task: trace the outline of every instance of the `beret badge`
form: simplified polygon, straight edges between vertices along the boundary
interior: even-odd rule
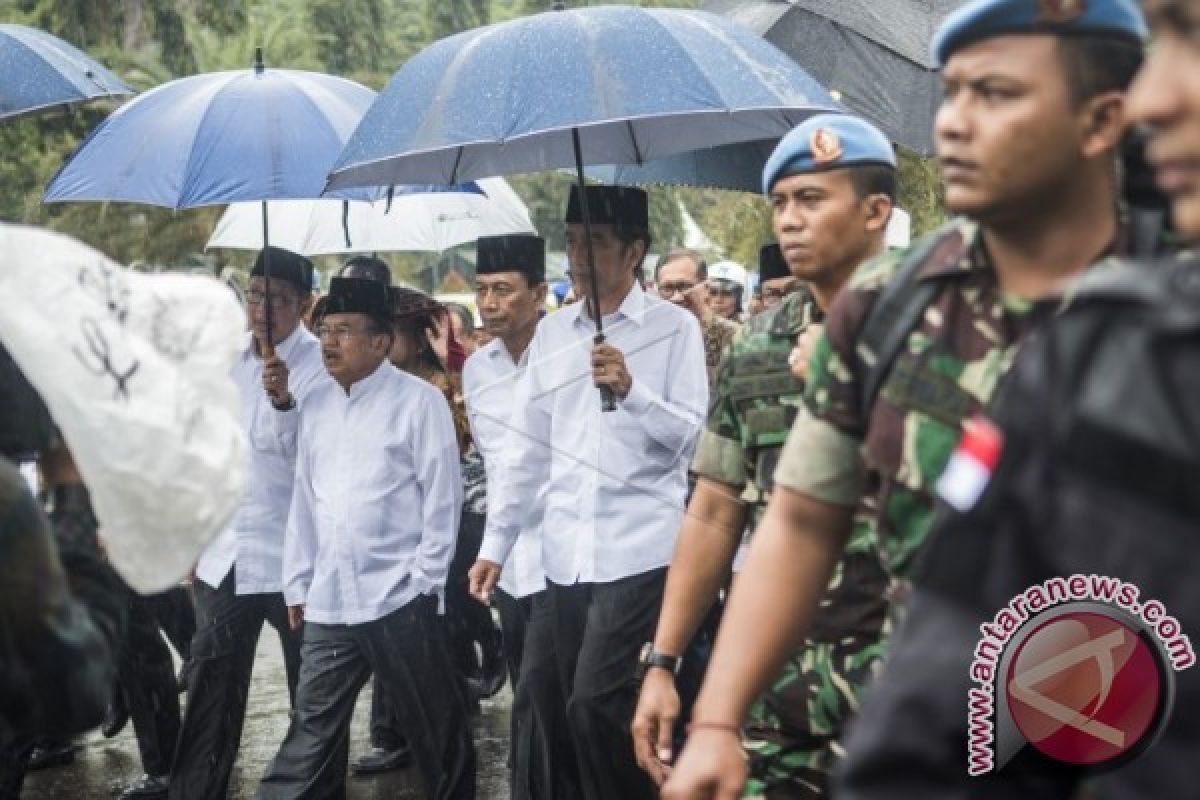
[[[810,146],[814,163],[820,165],[828,164],[837,161],[842,155],[842,149],[840,140],[835,132],[826,128],[818,128],[811,134]]]
[[[1065,24],[1075,21],[1087,11],[1087,0],[1038,0],[1038,21],[1043,24]]]

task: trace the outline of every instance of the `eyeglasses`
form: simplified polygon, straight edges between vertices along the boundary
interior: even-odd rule
[[[698,285],[693,282],[678,282],[674,283],[659,284],[658,288],[659,294],[663,297],[669,297],[680,294],[686,294],[694,290]]]
[[[289,294],[272,292],[269,297],[270,307],[274,310],[280,310],[286,306],[291,302],[292,298]],[[245,295],[245,299],[248,306],[261,306],[267,300],[267,296],[264,292],[257,290],[248,290]]]
[[[511,296],[516,292],[516,288],[503,284],[492,286],[476,286],[476,296],[481,299],[486,298],[489,294],[501,300],[506,299]]]
[[[364,333],[366,331],[350,328],[349,326],[341,325],[334,327],[330,327],[322,325],[316,328],[315,334],[319,340],[330,338],[343,343],[347,341],[354,336]]]

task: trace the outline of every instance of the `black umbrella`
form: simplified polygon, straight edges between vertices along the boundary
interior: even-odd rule
[[[703,8],[722,15],[750,28],[787,53],[851,109],[875,123],[893,141],[925,156],[932,153],[932,121],[941,93],[930,51],[931,38],[944,18],[966,0],[730,0],[707,0]]]

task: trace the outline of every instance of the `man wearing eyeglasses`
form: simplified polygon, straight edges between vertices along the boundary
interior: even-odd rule
[[[278,412],[303,401],[316,385],[326,380],[316,338],[300,323],[311,302],[313,264],[302,256],[272,246],[269,251],[271,276],[268,286],[261,252],[251,272],[246,298],[249,334],[232,373],[241,395],[243,419],[250,448],[250,475],[243,501],[231,524],[210,544],[196,565],[194,587],[197,627],[192,647],[193,664],[188,687],[188,700],[170,781],[169,796],[176,800],[214,800],[225,797],[242,732],[248,690],[258,639],[265,620],[277,630],[281,641],[290,697],[294,699],[300,659],[298,634],[290,628],[282,591],[282,554],[292,490],[295,446],[277,425]],[[274,356],[264,359],[268,310]]]
[[[710,394],[715,386],[718,366],[723,352],[739,329],[738,323],[717,315],[709,306],[708,266],[700,253],[686,248],[679,248],[669,251],[658,264],[656,274],[656,284],[660,297],[694,314],[700,323],[703,336],[708,383]]]
[[[448,403],[438,388],[393,366],[388,359],[392,341],[392,307],[388,287],[370,279],[334,278],[316,323],[322,359],[330,378],[311,391],[299,410],[282,413],[297,436],[296,474],[283,555],[284,593],[292,626],[303,624],[302,664],[289,731],[260,785],[259,800],[344,797],[349,726],[359,692],[373,671],[411,748],[430,800],[474,800],[475,759],[463,688],[449,658],[442,619],[447,579],[456,543],[463,492],[458,443]]]

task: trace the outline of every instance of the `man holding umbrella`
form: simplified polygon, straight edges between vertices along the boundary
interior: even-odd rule
[[[531,620],[530,640],[539,625],[551,625],[583,798],[655,798],[657,789],[636,764],[629,727],[636,695],[635,675],[639,646],[653,631],[674,540],[684,510],[688,463],[703,422],[707,393],[703,343],[694,315],[645,293],[635,279],[649,243],[647,196],[641,189],[590,185],[585,196],[574,186],[567,206],[567,246],[573,281],[588,300],[544,318],[529,347],[528,366],[516,389],[501,479],[490,494],[488,527],[472,577],[472,592],[486,601],[535,501],[544,496],[543,551],[552,614]],[[529,686],[535,709],[560,710],[564,697],[557,687]],[[594,344],[593,307],[598,307],[610,343]],[[617,408],[604,413],[595,386],[610,388]],[[590,209],[592,239],[585,237],[583,203]]]
[[[217,800],[225,797],[240,741],[257,642],[264,622],[270,622],[281,638],[290,696],[293,700],[299,669],[299,635],[290,627],[283,598],[282,565],[284,538],[292,492],[296,444],[280,413],[303,401],[316,385],[326,380],[317,341],[300,322],[311,301],[313,265],[306,258],[282,249],[270,247],[270,285],[264,275],[265,253],[260,253],[253,267],[246,297],[249,328],[245,348],[234,367],[234,378],[239,388],[251,457],[250,478],[242,504],[231,525],[209,545],[196,566],[194,586],[198,628],[192,646],[193,665],[188,686],[188,697],[168,792],[172,800]],[[270,345],[276,355],[263,358]]]

